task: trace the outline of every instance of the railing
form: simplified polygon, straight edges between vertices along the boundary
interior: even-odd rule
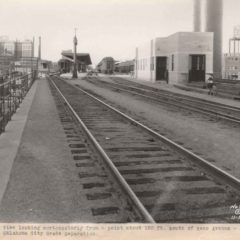
[[[36,72],[20,76],[12,76],[9,80],[5,80],[5,82],[4,82],[0,80],[0,134],[5,131],[5,128],[7,124],[11,119],[13,114],[14,114],[27,93],[29,89],[30,89],[36,77]]]

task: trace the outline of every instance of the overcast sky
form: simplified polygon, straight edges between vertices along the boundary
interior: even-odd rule
[[[74,28],[77,28],[78,48],[78,52],[86,52],[90,54],[93,64],[97,64],[104,56],[111,56],[118,60],[124,60],[134,58],[135,49],[138,45],[155,37],[164,37],[178,31],[192,31],[193,27],[193,0],[0,0],[0,35],[7,35],[13,40],[17,39],[22,40],[26,38],[31,39],[34,35],[36,40],[38,40],[38,36],[42,36],[42,58],[55,61],[60,59],[62,50],[71,49],[73,40]],[[223,49],[226,53],[228,40],[233,35],[233,27],[240,24],[240,0],[224,0]],[[35,49],[35,56],[37,52]]]

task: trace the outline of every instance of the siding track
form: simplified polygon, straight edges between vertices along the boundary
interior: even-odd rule
[[[104,78],[91,77],[87,77],[87,80],[93,84],[102,85],[111,89],[124,92],[142,97],[146,99],[152,100],[159,103],[179,109],[187,110],[192,112],[196,112],[201,114],[206,115],[227,121],[234,124],[240,124],[240,108],[231,106],[231,107],[223,104],[192,97],[176,93],[172,93],[169,91],[155,88],[124,79],[116,77],[110,78],[111,82],[103,80]]]

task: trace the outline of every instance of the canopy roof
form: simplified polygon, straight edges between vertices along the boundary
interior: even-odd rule
[[[90,56],[88,53],[79,53],[75,54],[77,55],[77,61],[83,63],[87,64],[85,65],[90,65],[92,64]],[[61,61],[65,61],[69,59],[70,61],[70,59],[73,60],[73,53],[71,52],[62,52],[63,59],[59,60]]]

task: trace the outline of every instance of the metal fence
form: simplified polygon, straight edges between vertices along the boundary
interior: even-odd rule
[[[28,91],[31,87],[36,77],[36,73],[34,70],[34,72],[24,75],[21,76],[13,75],[4,80],[1,76],[0,83],[0,134],[5,131],[5,128],[7,124],[11,119],[13,114],[14,114],[24,98]]]

